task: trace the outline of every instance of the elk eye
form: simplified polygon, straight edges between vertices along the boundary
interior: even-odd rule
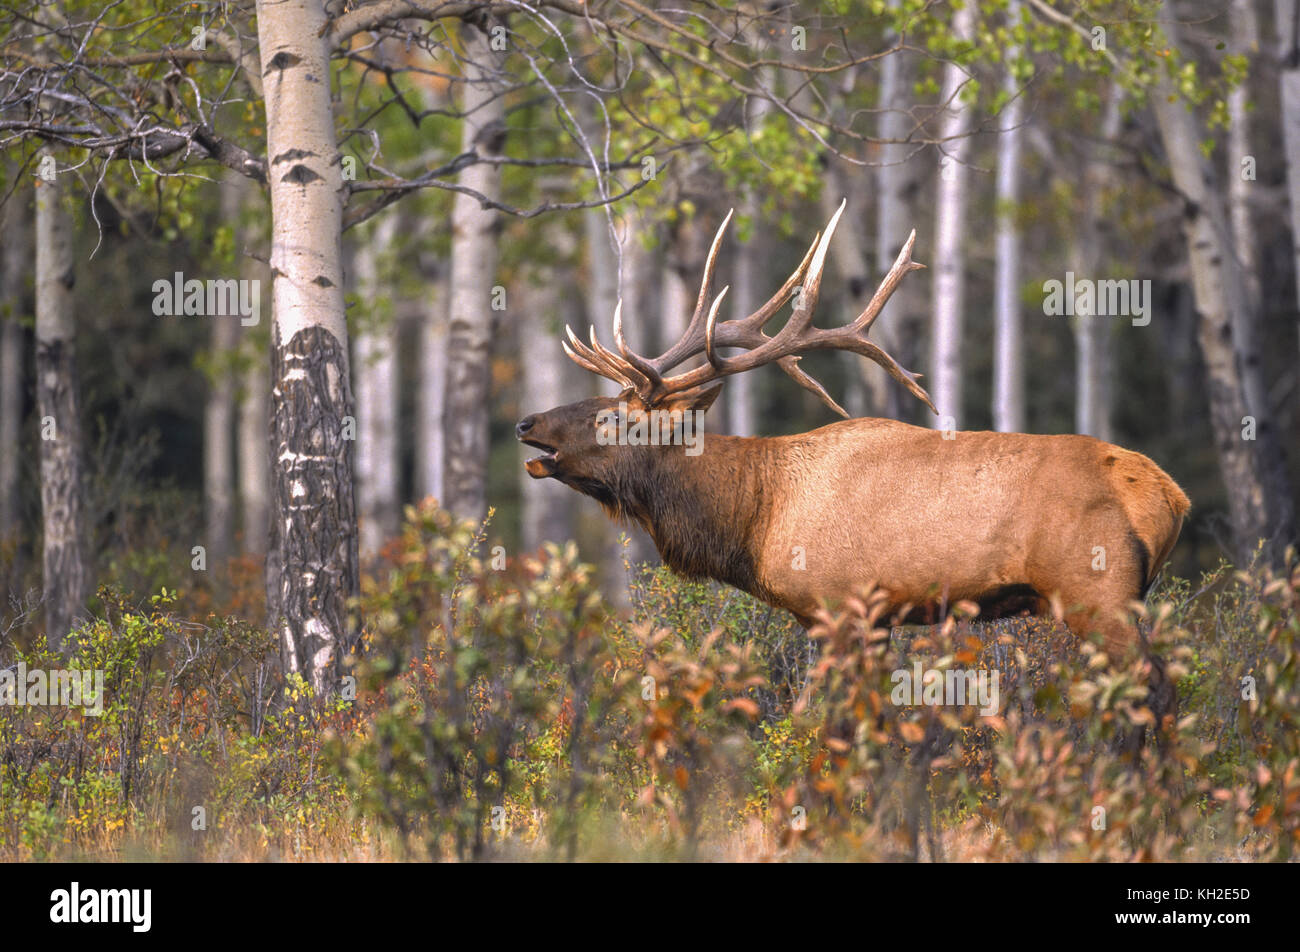
[[[617,441],[618,425],[618,414],[616,410],[601,410],[597,415],[595,427],[596,431],[597,442],[603,446]]]

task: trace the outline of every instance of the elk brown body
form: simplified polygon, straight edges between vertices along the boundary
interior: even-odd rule
[[[943,606],[963,598],[980,604],[982,619],[1046,611],[1057,597],[1076,635],[1098,632],[1112,658],[1119,661],[1141,645],[1131,602],[1143,597],[1176,542],[1189,501],[1177,484],[1148,457],[1086,436],[937,431],[884,419],[852,419],[793,436],[749,438],[707,434],[697,456],[681,445],[618,445],[598,436],[618,414],[706,412],[721,389],[719,378],[772,361],[842,414],[822,388],[796,366],[800,355],[814,349],[849,349],[876,361],[934,410],[915,378],[864,337],[902,275],[918,267],[910,258],[914,232],[862,316],[836,331],[810,327],[826,249],[843,205],[793,276],[763,308],[742,320],[715,323],[724,291],[710,301],[712,271],[723,230],[714,239],[694,317],[681,341],[654,361],[632,353],[623,341],[620,311],[614,316],[618,354],[601,346],[593,330],[587,347],[570,330],[566,351],[582,366],[625,385],[619,397],[589,399],[527,417],[516,426],[519,440],[544,451],[525,465],[534,478],[555,478],[599,502],[616,518],[636,520],[650,535],[666,564],[683,575],[717,579],[791,612],[807,627],[821,604],[834,604],[874,587],[887,592],[887,608],[907,621],[936,622]],[[802,281],[803,295],[788,324],[772,338],[761,328]],[[709,363],[669,378],[666,370],[702,352]],[[717,345],[744,348],[741,356],[724,358],[714,352]]]

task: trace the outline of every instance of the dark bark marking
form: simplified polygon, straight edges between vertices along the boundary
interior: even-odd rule
[[[354,415],[346,352],[340,342],[322,327],[305,327],[286,344],[278,341],[272,351],[273,380],[271,438],[272,480],[272,515],[267,575],[268,621],[280,633],[282,657],[287,667],[295,655],[305,678],[319,690],[330,689],[341,677],[343,657],[356,645],[357,632],[346,603],[359,592],[355,503],[353,491],[353,442],[343,438],[343,418]],[[332,641],[333,663],[327,670],[313,670],[313,658]]]
[[[286,51],[280,51],[274,55],[269,64],[267,72],[273,69],[283,71],[283,70],[294,66],[301,62],[301,58],[293,54]]]
[[[322,177],[303,164],[297,164],[283,176],[281,181],[304,186],[312,182],[322,180]]]
[[[285,161],[292,161],[317,155],[312,151],[294,148],[281,153],[273,159],[272,164],[275,165]]]

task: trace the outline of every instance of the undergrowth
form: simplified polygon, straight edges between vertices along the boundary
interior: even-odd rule
[[[1197,580],[1165,579],[1147,601],[1148,640],[1178,684],[1179,715],[1158,726],[1146,704],[1144,661],[1111,659],[1049,622],[1029,619],[982,625],[973,605],[962,604],[936,629],[895,628],[867,591],[805,632],[784,614],[726,587],[681,580],[660,567],[635,570],[630,615],[612,614],[573,547],[550,546],[499,571],[478,554],[483,534],[429,505],[411,509],[380,570],[366,577],[356,609],[363,626],[362,649],[335,695],[315,699],[300,678],[281,675],[273,637],[233,613],[199,618],[168,589],[142,599],[105,587],[97,595],[95,617],[75,630],[63,655],[0,628],[0,669],[103,671],[102,714],[66,706],[0,704],[0,853],[5,859],[116,858],[606,859],[925,858],[1077,860],[1290,859],[1300,836],[1299,568],[1293,555],[1284,571],[1216,569]],[[965,704],[899,703],[900,671],[942,685],[949,671],[998,674],[996,712]],[[249,604],[235,585],[228,604]]]

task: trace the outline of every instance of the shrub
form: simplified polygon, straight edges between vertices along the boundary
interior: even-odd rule
[[[32,606],[17,603],[0,634],[0,668],[85,668],[104,672],[104,713],[97,718],[73,707],[0,705],[0,854],[11,859],[172,855],[203,858],[328,857],[786,858],[1103,860],[1292,859],[1300,833],[1300,566],[1292,552],[1283,570],[1218,568],[1194,583],[1169,578],[1153,593],[1144,612],[1150,646],[1178,687],[1181,714],[1158,733],[1146,701],[1146,661],[1117,665],[1049,620],[1017,619],[985,625],[964,602],[935,629],[897,627],[871,591],[820,617],[810,633],[748,596],[646,567],[634,573],[631,617],[610,613],[573,546],[550,546],[501,570],[478,556],[486,526],[461,525],[430,503],[415,507],[356,605],[365,635],[351,671],[358,691],[315,700],[299,677],[280,674],[272,635],[235,617],[187,618],[196,603],[165,589],[138,605],[116,590],[100,589],[95,617],[69,635],[66,656],[8,636]],[[998,711],[898,693],[919,671],[921,688],[962,672],[998,674]]]

